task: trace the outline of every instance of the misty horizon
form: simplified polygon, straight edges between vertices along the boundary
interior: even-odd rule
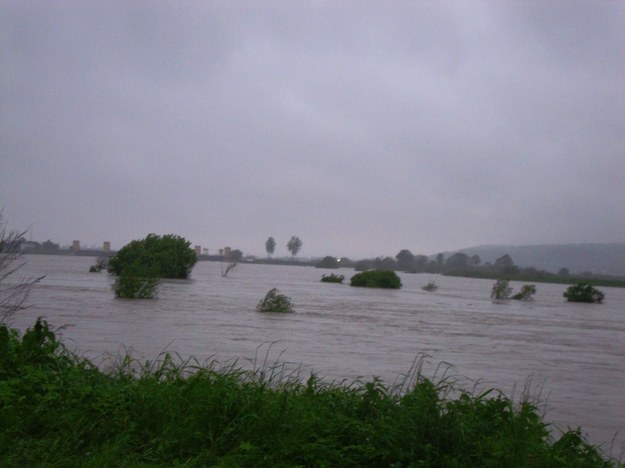
[[[66,245],[77,239],[87,246],[109,241],[115,250],[150,233],[175,234],[212,251],[227,246],[262,257],[266,238],[275,237],[277,256],[289,255],[286,244],[294,234],[304,241],[299,256],[366,258],[393,256],[402,249],[427,256],[486,244],[511,245],[625,243],[625,4],[616,0],[509,3],[484,2],[352,3],[218,2],[196,3],[143,2],[67,3],[0,0],[0,205],[7,228],[23,231],[33,226],[33,239],[47,239]]]

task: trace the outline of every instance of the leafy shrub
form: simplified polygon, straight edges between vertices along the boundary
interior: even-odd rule
[[[524,285],[521,289],[521,291],[513,296],[512,295],[512,299],[526,301],[533,300],[533,295],[535,294],[536,290],[536,289],[535,285]]]
[[[134,240],[122,248],[109,262],[108,272],[120,275],[126,270],[134,271],[147,269],[160,278],[178,278],[183,279],[188,277],[197,260],[196,252],[190,247],[190,242],[179,236],[173,235],[160,236],[155,234],[150,234],[143,240]]]
[[[501,279],[495,282],[491,291],[491,299],[502,300],[509,299],[512,289],[509,285],[509,281]]]
[[[427,284],[427,285],[422,288],[423,290],[428,291],[435,291],[438,289],[438,285],[432,280],[430,280]]]
[[[589,283],[580,282],[570,287],[562,295],[570,302],[598,303],[602,303],[604,297],[604,293],[593,287]]]
[[[323,282],[334,283],[338,283],[342,284],[345,278],[343,275],[336,275],[333,273],[329,275],[322,275],[321,281]]]
[[[399,289],[402,285],[401,280],[395,272],[390,270],[371,270],[359,273],[353,276],[350,281],[350,286],[394,289]]]
[[[266,295],[264,299],[259,302],[256,308],[259,312],[276,312],[285,313],[294,311],[291,299],[287,296],[279,293],[279,292],[276,288],[272,288]]]
[[[155,297],[157,288],[159,283],[159,278],[153,275],[144,276],[128,271],[126,271],[117,277],[113,287],[116,297],[127,299],[151,299]]]

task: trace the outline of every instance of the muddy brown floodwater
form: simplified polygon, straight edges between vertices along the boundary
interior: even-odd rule
[[[605,452],[620,458],[625,448],[625,289],[601,287],[606,297],[603,305],[566,303],[562,295],[567,286],[538,283],[534,302],[493,303],[490,299],[491,280],[456,278],[425,274],[402,274],[402,290],[366,289],[320,282],[321,275],[332,271],[306,267],[239,264],[223,279],[219,262],[197,262],[190,280],[163,281],[156,300],[115,300],[111,287],[113,279],[106,273],[88,273],[94,257],[26,256],[27,262],[17,276],[48,275],[29,296],[31,307],[15,316],[12,324],[22,329],[32,324],[37,316],[45,316],[53,327],[61,327],[65,345],[79,353],[97,361],[128,350],[141,359],[155,359],[162,351],[176,352],[183,358],[193,356],[200,361],[215,359],[224,364],[236,360],[243,366],[255,359],[300,366],[305,376],[313,371],[328,381],[380,378],[389,384],[408,371],[417,356],[427,355],[423,374],[431,378],[440,362],[452,365],[450,372],[462,377],[467,389],[477,380],[481,388],[495,387],[518,399],[525,388],[544,402],[545,419],[560,429],[581,427],[591,442],[602,445]],[[292,298],[297,312],[291,314],[269,314],[255,312],[256,305],[273,286]],[[431,278],[440,286],[436,293],[421,290]],[[349,280],[353,270],[338,270]],[[510,283],[517,291],[522,284]]]

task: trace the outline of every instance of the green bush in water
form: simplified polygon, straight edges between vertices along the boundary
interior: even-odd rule
[[[151,299],[155,297],[160,279],[152,269],[135,265],[132,269],[125,269],[116,279],[113,288],[116,297],[126,299]]]
[[[188,278],[197,260],[196,252],[190,247],[190,242],[182,237],[172,234],[161,236],[154,234],[149,234],[146,238],[139,240],[134,240],[120,249],[114,257],[109,260],[108,271],[116,275],[121,275],[128,270],[132,271],[138,267],[148,268],[157,276],[161,278],[169,278],[184,279]]]
[[[353,276],[350,281],[350,286],[361,287],[381,288],[392,289],[398,289],[402,287],[401,279],[399,277],[394,271],[388,270],[371,270],[359,273]]]
[[[294,311],[293,305],[291,299],[287,296],[279,293],[277,289],[273,287],[266,295],[264,299],[259,302],[256,308],[259,312],[273,312],[286,313]]]
[[[502,300],[509,299],[512,289],[509,285],[509,281],[501,279],[496,281],[492,288],[491,293],[491,299]]]
[[[602,303],[605,296],[603,292],[593,287],[589,283],[580,282],[570,287],[562,295],[570,302],[598,303]]]
[[[322,282],[335,283],[340,283],[342,284],[345,278],[343,275],[337,275],[333,274],[327,275],[323,274],[321,280]]]
[[[533,300],[533,295],[535,294],[536,290],[536,289],[535,285],[524,285],[521,289],[521,291],[513,296],[512,295],[512,299],[518,300],[527,301]]]
[[[438,285],[432,280],[430,280],[426,286],[422,287],[423,290],[428,291],[435,291],[438,289]]]

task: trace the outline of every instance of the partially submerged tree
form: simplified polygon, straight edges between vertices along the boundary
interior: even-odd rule
[[[598,303],[602,303],[605,294],[591,285],[591,284],[583,282],[579,282],[574,285],[567,288],[563,295],[570,302]]]
[[[337,283],[342,284],[345,278],[344,275],[336,275],[333,273],[329,275],[322,274],[321,282],[333,283]]]
[[[512,289],[509,285],[509,281],[501,279],[496,281],[492,288],[491,293],[491,298],[497,300],[502,300],[509,299]]]
[[[350,286],[361,287],[381,288],[390,289],[398,289],[402,287],[401,279],[399,277],[396,272],[389,270],[370,270],[353,275],[350,281]]]
[[[179,236],[173,235],[159,236],[155,234],[149,234],[144,240],[134,240],[122,248],[109,262],[108,271],[118,276],[113,288],[117,297],[124,298],[154,298],[160,278],[174,278],[183,279],[188,277],[197,260],[196,252],[190,247],[190,242]]]
[[[167,235],[161,236],[154,234],[150,234],[143,240],[134,240],[122,248],[109,262],[108,272],[119,275],[128,269],[137,269],[140,265],[144,271],[149,271],[161,278],[187,279],[197,260],[196,252],[190,247],[190,242],[182,237],[175,235]]]
[[[512,287],[509,286],[509,281],[504,279],[499,279],[494,284],[491,291],[491,298],[497,300],[505,300],[510,299],[526,301],[532,300],[536,290],[535,285],[525,285],[522,287],[520,292],[511,297],[512,291]]]
[[[32,287],[46,276],[23,278],[14,281],[13,278],[15,274],[25,263],[22,256],[21,247],[26,231],[21,232],[13,230],[8,230],[3,218],[2,212],[0,209],[0,323],[7,323],[11,318],[15,312],[25,308],[25,304]]]
[[[136,269],[125,269],[116,279],[113,287],[116,297],[124,299],[152,299],[155,297],[160,280],[152,271]]]
[[[520,292],[511,297],[513,298],[512,299],[524,301],[529,301],[533,300],[533,295],[535,294],[536,290],[536,289],[535,285],[534,285],[527,284],[522,287]]]

